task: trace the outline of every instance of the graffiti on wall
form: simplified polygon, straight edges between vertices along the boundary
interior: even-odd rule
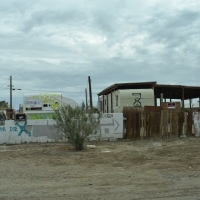
[[[25,120],[24,125],[21,126],[18,122],[14,122],[16,123],[14,124],[20,128],[20,133],[19,131],[18,136],[21,136],[23,132],[24,132],[29,135],[30,138],[31,134],[31,133],[26,130],[27,120],[26,122]]]
[[[1,127],[0,128],[0,132],[6,132],[7,130],[11,132],[17,132],[18,131],[17,127],[13,126],[15,127],[11,126],[10,126],[8,130],[5,126]]]
[[[2,126],[0,128],[0,132],[7,132],[5,131],[12,132],[18,132],[18,136],[21,136],[23,132],[24,132],[29,135],[30,138],[31,134],[31,133],[26,130],[27,121],[25,121],[23,125],[21,125],[17,122],[15,122],[15,126],[8,126],[10,127]]]
[[[0,127],[0,132],[6,132],[6,130],[5,126],[1,126],[3,127]]]
[[[142,106],[140,101],[141,99],[141,93],[132,93],[133,97],[134,97],[134,101],[133,106],[136,107],[141,107]]]
[[[6,120],[6,122],[4,126],[0,126],[0,144],[7,143],[14,144],[18,144],[26,142],[49,142],[62,141],[62,136],[63,132],[55,127],[56,122],[54,120],[50,120],[46,119],[48,120],[34,120],[22,121]],[[97,133],[96,135],[91,137],[91,140],[95,139],[104,138],[123,138],[123,114],[121,113],[105,113],[103,117],[102,115],[101,122],[97,129]]]

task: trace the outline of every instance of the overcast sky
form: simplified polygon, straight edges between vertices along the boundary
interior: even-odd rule
[[[9,102],[9,79],[12,75],[14,88],[23,90],[19,91],[13,91],[13,107],[17,110],[19,104],[23,102],[23,95],[27,93],[40,92],[62,92],[63,96],[70,98],[79,103],[85,100],[85,89],[88,85],[88,75],[92,80],[93,104],[97,105],[97,93],[114,83],[152,81],[156,81],[160,84],[176,84],[196,86],[200,86],[200,0],[194,0],[79,0],[0,0],[0,101],[5,100]]]

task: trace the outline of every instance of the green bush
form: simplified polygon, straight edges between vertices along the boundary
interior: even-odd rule
[[[89,135],[91,135],[96,134],[96,130],[95,130],[99,124],[100,118],[100,117],[97,113],[95,116],[95,110],[93,109],[88,109],[86,113],[86,107],[84,103],[81,104],[81,105],[74,108],[73,109],[70,105],[64,106],[59,107],[55,112],[54,119],[57,123],[56,127],[62,131],[63,133],[63,139],[67,139],[67,140],[75,149],[76,150],[83,150],[85,146],[84,145],[85,141]]]

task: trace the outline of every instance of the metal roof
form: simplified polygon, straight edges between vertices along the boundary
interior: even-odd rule
[[[109,93],[116,90],[133,89],[150,89],[150,88],[154,89],[154,91],[155,97],[159,98],[161,93],[163,93],[163,98],[180,99],[182,99],[183,92],[184,90],[184,97],[185,101],[187,99],[200,98],[200,88],[199,86],[195,86],[177,85],[157,84],[156,80],[152,82],[147,82],[121,83],[116,83],[103,90],[99,93],[97,94],[98,96],[110,94]]]

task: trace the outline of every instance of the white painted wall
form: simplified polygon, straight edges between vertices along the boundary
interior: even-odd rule
[[[27,122],[23,121],[19,122],[15,122],[14,120],[7,120],[5,121],[5,125],[0,126],[0,144],[8,143],[9,144],[17,144],[27,142],[27,143],[32,142],[42,142],[40,143],[50,142],[61,141],[60,137],[62,133],[54,126],[56,121],[49,119],[45,120],[27,120]],[[121,113],[112,113],[108,114],[104,114],[101,119],[99,127],[97,128],[98,134],[93,137],[90,137],[90,139],[100,139],[119,138],[123,138],[123,114]]]
[[[138,101],[140,102],[142,107],[147,106],[154,106],[154,93],[153,89],[127,89],[125,90],[117,90],[113,92],[112,93],[112,97],[113,105],[112,109],[114,113],[122,113],[124,107],[128,106],[133,107],[135,102],[137,103],[136,98],[140,97],[138,93],[142,94],[141,95],[141,99]],[[107,113],[111,112],[111,93],[108,93],[110,94],[104,96],[104,103],[103,101],[103,97],[102,95],[99,99],[104,105],[104,113],[109,112]],[[116,98],[118,98],[118,102],[117,103]],[[107,108],[107,104],[108,106],[108,111]]]
[[[28,120],[26,125],[26,121],[17,122],[13,121],[15,120],[6,120],[4,126],[0,126],[0,144],[4,143],[19,144],[17,143],[28,142],[50,142],[59,141],[59,133],[55,127],[54,126],[52,120]]]
[[[199,137],[200,135],[200,112],[193,112],[193,116],[194,126],[194,133],[196,137]]]
[[[123,114],[121,113],[104,113],[100,121],[100,125],[101,137],[104,138],[123,138]]]

